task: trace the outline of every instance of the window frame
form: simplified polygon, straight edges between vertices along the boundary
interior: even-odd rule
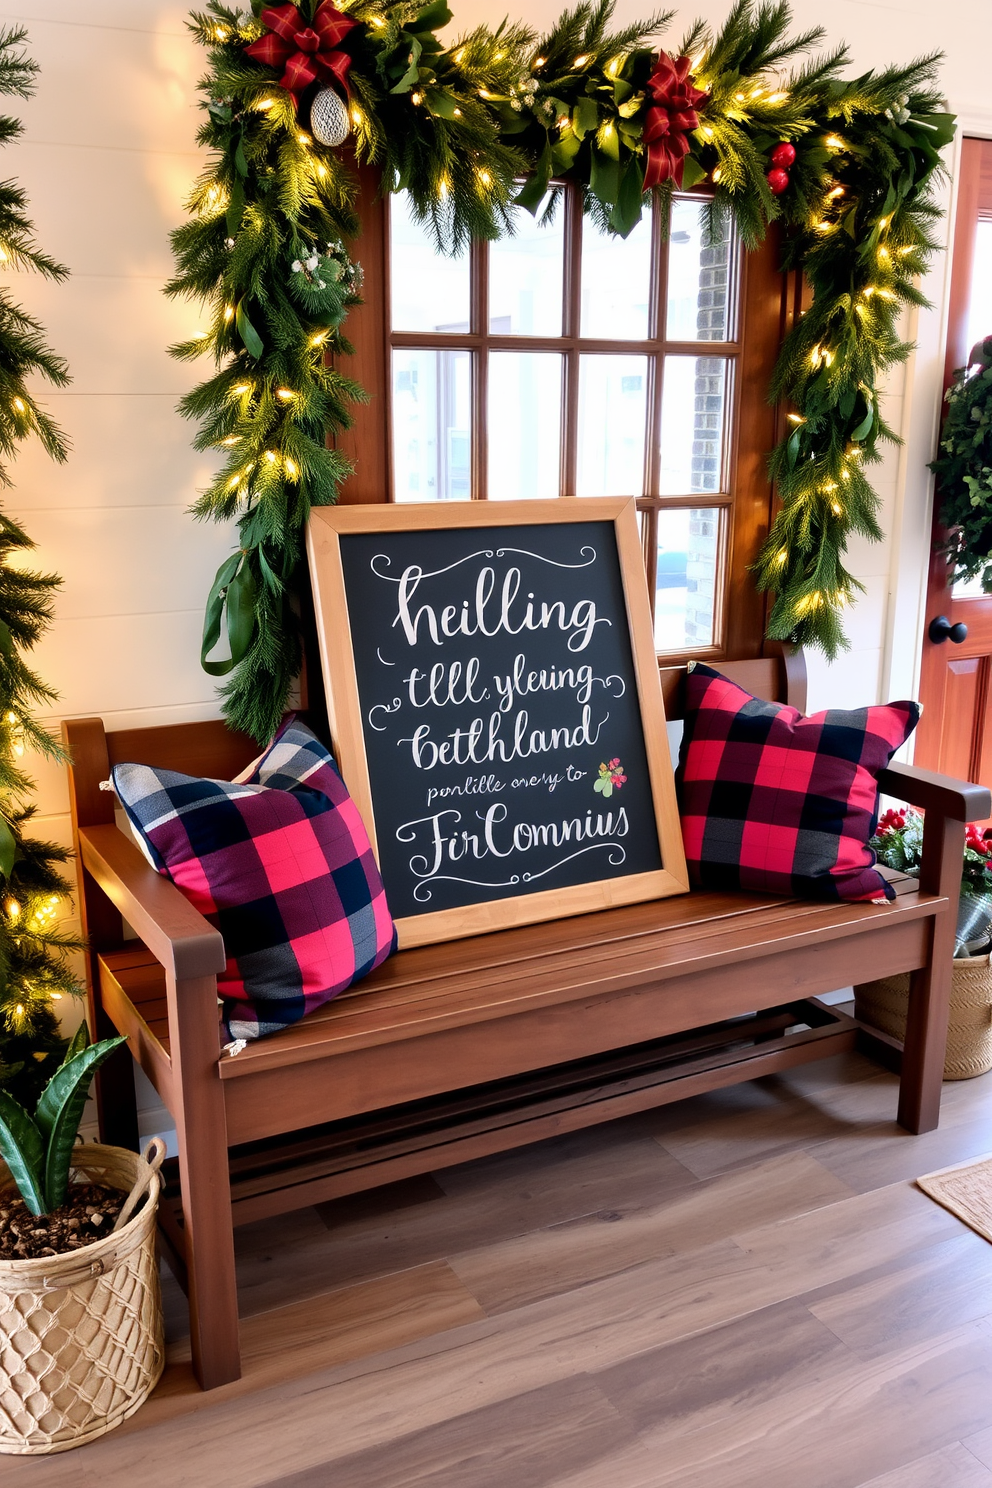
[[[649,312],[650,339],[635,341],[579,337],[581,285],[572,265],[580,261],[582,220],[577,190],[566,184],[563,336],[508,336],[488,331],[488,244],[476,244],[471,271],[471,329],[466,333],[390,331],[390,296],[388,206],[376,169],[361,165],[357,209],[361,230],[351,249],[364,270],[363,304],[350,313],[345,330],[355,352],[339,364],[341,373],[358,381],[370,395],[370,402],[355,409],[352,426],[335,437],[335,447],[353,459],[354,475],[343,485],[340,500],[348,504],[392,501],[391,349],[467,349],[476,355],[472,389],[472,500],[485,500],[488,494],[487,365],[489,350],[561,351],[565,357],[560,478],[563,493],[575,487],[577,440],[567,437],[577,426],[579,356],[586,353],[647,355],[649,375],[645,462],[650,464],[650,490],[658,492],[661,386],[656,371],[664,355],[720,356],[734,361],[722,490],[717,493],[638,496],[647,573],[654,574],[657,554],[656,512],[665,508],[720,509],[723,523],[714,607],[714,644],[658,653],[660,665],[672,666],[691,657],[709,661],[748,659],[762,654],[768,600],[756,591],[748,570],[768,532],[773,513],[773,494],[766,459],[780,435],[782,413],[768,402],[768,388],[781,341],[799,307],[796,279],[779,271],[779,238],[773,227],[757,250],[739,255],[740,296],[735,342],[673,342],[659,336],[665,300],[665,264],[655,280]],[[663,251],[657,213],[652,226],[652,255]],[[562,493],[565,500],[588,499]],[[649,581],[652,606],[656,589]]]

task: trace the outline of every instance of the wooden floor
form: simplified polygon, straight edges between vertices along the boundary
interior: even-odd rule
[[[191,1382],[181,1295],[169,1284],[170,1366],[155,1396],[133,1420],[103,1440],[58,1458],[2,1459],[3,1487],[280,1488],[863,1488],[992,1488],[992,1247],[911,1185],[918,1174],[992,1151],[992,1077],[946,1085],[941,1129],[914,1139],[895,1127],[896,1080],[860,1056],[852,1055],[343,1201],[238,1231],[246,1378],[205,1396]]]

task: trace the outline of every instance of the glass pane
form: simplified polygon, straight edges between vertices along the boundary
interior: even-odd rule
[[[559,493],[560,431],[562,388],[562,357],[556,353],[492,353],[489,359],[488,426],[488,495],[495,500],[555,498]]]
[[[975,253],[970,290],[967,342],[969,350],[976,343],[992,333],[992,220],[980,219],[976,225]]]
[[[714,492],[721,490],[724,435],[730,378],[727,358],[670,356],[665,359],[660,436],[660,494],[690,494],[695,491]]]
[[[668,339],[678,341],[733,340],[735,332],[736,305],[731,304],[731,290],[736,280],[737,243],[726,228],[721,239],[711,242],[706,231],[705,206],[702,201],[677,197],[672,204],[668,267],[666,328]]]
[[[604,235],[587,215],[583,221],[581,288],[581,336],[606,339],[643,339],[649,335],[649,300],[651,257],[651,211],[647,210],[627,240]]]
[[[658,651],[681,651],[713,644],[714,601],[720,542],[720,510],[715,508],[663,510],[658,512],[658,546],[655,605],[655,644]]]
[[[959,579],[954,581],[951,587],[952,598],[956,600],[981,598],[986,600],[989,596],[983,588],[981,576],[979,575],[969,579]]]
[[[391,196],[389,205],[390,238],[391,324],[394,331],[464,332],[469,331],[470,307],[469,258],[467,252],[455,260],[438,253],[426,231],[412,219],[407,193]]]
[[[404,350],[393,351],[392,415],[394,458],[394,493],[396,501],[466,500],[471,498],[471,353],[461,350]]]
[[[648,371],[647,357],[588,355],[580,358],[576,495],[584,496],[615,495],[639,495],[643,492],[645,429]]]
[[[557,336],[562,334],[564,218],[563,202],[559,201],[553,220],[542,227],[530,213],[520,207],[513,210],[514,236],[502,238],[490,245],[489,296],[491,335],[536,335]]]

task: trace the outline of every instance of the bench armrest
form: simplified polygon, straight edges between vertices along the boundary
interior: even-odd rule
[[[879,775],[879,785],[882,792],[955,821],[966,822],[980,821],[992,816],[992,793],[984,786],[959,780],[909,764],[893,763]]]
[[[130,924],[153,955],[179,981],[210,976],[222,972],[227,961],[222,936],[187,900],[171,881],[156,872],[115,824],[100,824],[81,829],[78,835],[83,865],[101,889]]]

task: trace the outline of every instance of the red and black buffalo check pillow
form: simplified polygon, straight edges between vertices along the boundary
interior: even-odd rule
[[[249,1041],[289,1026],[367,974],[395,949],[395,931],[366,829],[329,753],[309,729],[291,717],[259,758],[235,782],[207,779],[125,762],[114,767],[112,781],[144,854],[159,872],[169,877],[223,936],[228,965],[217,981],[230,1040]]]
[[[877,859],[867,844],[878,822],[878,775],[917,725],[921,710],[917,703],[904,701],[852,710],[829,710],[806,718],[794,708],[759,700],[709,666],[696,663],[686,678],[685,725],[677,776],[683,837],[691,884],[698,888],[729,889],[855,901],[894,897],[891,889],[874,865]]]

